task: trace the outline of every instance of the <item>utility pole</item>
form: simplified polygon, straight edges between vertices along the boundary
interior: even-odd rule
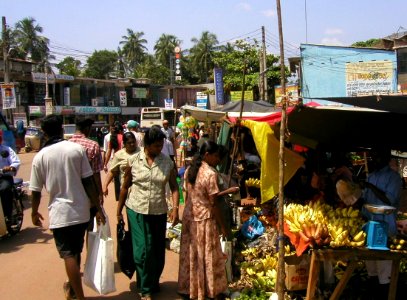
[[[284,46],[280,0],[276,0],[278,20],[280,52],[280,67],[281,77],[282,99],[282,105],[280,129],[280,137],[279,160],[279,188],[278,211],[278,218],[280,225],[284,224],[284,153],[284,148],[286,124],[286,105],[287,101],[286,96],[285,77],[284,54]],[[284,226],[279,226],[278,233],[278,248],[279,246],[278,258],[277,291],[278,297],[279,300],[283,300],[285,295],[284,287],[285,283],[285,262],[284,258],[285,254],[284,241]]]
[[[4,71],[4,83],[8,83],[10,82],[9,75],[8,53],[8,42],[7,34],[6,29],[7,31],[6,21],[6,17],[4,16],[2,16],[2,33],[3,47],[3,51]]]
[[[267,62],[265,34],[265,28],[266,27],[262,26],[262,55],[263,63],[262,61],[263,68],[262,83],[263,89],[262,100],[267,101],[268,101],[268,95],[267,90],[268,92],[267,79],[267,74],[266,76],[267,68]]]

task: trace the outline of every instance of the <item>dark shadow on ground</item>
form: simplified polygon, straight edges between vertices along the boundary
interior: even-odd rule
[[[28,244],[47,243],[53,238],[52,233],[48,230],[43,228],[37,227],[29,227],[27,228],[23,228],[20,232],[13,236],[5,237],[0,239],[0,253],[9,253],[20,250],[24,244]]]

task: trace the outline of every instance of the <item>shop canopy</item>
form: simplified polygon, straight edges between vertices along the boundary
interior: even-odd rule
[[[250,120],[260,122],[265,122],[271,125],[275,124],[281,120],[281,108],[273,105],[267,102],[261,100],[259,101],[244,101],[243,111],[241,119],[246,120]],[[240,116],[240,109],[241,101],[228,102],[228,103],[222,107],[222,111],[227,112],[227,117],[231,122],[235,122]],[[311,102],[305,105],[308,106],[318,106],[319,104],[315,102]],[[294,106],[291,106],[287,108],[288,115],[294,108]],[[229,111],[224,109],[232,109]]]
[[[183,115],[186,116],[191,116],[195,118],[197,120],[203,122],[218,122],[222,120],[225,116],[224,112],[200,108],[193,106],[185,105],[180,108],[180,109]]]
[[[318,98],[313,98],[313,100],[325,100],[360,107],[391,112],[405,114],[407,114],[407,95],[371,95],[369,96],[347,97]]]
[[[298,106],[289,114],[287,126],[289,137],[289,141],[296,144],[313,148],[319,147],[323,149],[335,150],[333,149],[354,150],[381,146],[387,146],[397,150],[407,150],[407,140],[405,137],[405,131],[406,115],[392,112],[381,111],[363,108],[349,107],[315,106],[317,107]],[[279,130],[274,130],[278,138]],[[279,126],[278,122],[275,126]]]

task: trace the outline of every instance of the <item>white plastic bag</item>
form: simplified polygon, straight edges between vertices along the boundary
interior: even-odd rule
[[[229,283],[232,282],[233,277],[232,270],[232,264],[231,266],[232,258],[232,243],[231,241],[227,241],[226,238],[222,237],[221,236],[220,241],[223,254],[224,253],[227,258],[225,265],[227,280]]]
[[[106,223],[99,226],[96,231],[96,226],[94,226],[94,231],[88,233],[88,251],[86,259],[84,273],[83,275],[85,284],[100,294],[106,295],[107,294],[116,291],[114,272],[114,242],[110,235],[110,226],[106,215]]]

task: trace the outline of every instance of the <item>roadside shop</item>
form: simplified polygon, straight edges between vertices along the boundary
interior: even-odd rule
[[[337,299],[341,296],[349,297],[350,288],[358,284],[362,286],[361,293],[366,285],[362,261],[388,259],[393,261],[393,271],[389,299],[396,299],[398,269],[402,271],[401,281],[405,280],[406,259],[405,236],[394,239],[371,240],[378,232],[361,229],[366,222],[362,217],[359,209],[336,204],[337,199],[324,199],[320,193],[310,194],[308,189],[296,185],[295,191],[300,197],[294,201],[285,197],[284,219],[279,221],[276,215],[277,202],[275,197],[278,191],[278,152],[279,122],[270,127],[261,122],[240,121],[232,127],[242,126],[251,130],[240,130],[241,136],[223,139],[227,141],[238,141],[238,151],[224,171],[232,170],[232,175],[236,177],[243,192],[241,202],[234,220],[241,218],[237,221],[234,262],[235,280],[230,287],[241,292],[242,297],[246,296],[251,297],[258,293],[265,293],[264,299],[276,290],[276,281],[278,264],[276,243],[277,237],[276,228],[283,223],[287,237],[286,244],[286,274],[285,289],[291,298],[302,297],[315,300],[315,291],[328,294],[327,298]],[[329,169],[327,159],[335,153],[350,152],[357,156],[374,147],[386,145],[394,149],[405,149],[407,142],[398,138],[404,115],[387,112],[356,108],[310,107],[298,106],[290,110],[287,125],[288,142],[285,151],[284,185],[288,195],[293,183],[288,180],[304,179],[304,166],[310,158],[310,153],[314,154],[314,168]],[[250,174],[246,155],[249,135],[253,138],[255,149],[260,159],[260,172],[255,176],[246,176]],[[331,270],[323,273],[319,267],[326,266]],[[319,278],[317,274],[325,274],[329,279]],[[359,163],[368,157],[358,157]]]

